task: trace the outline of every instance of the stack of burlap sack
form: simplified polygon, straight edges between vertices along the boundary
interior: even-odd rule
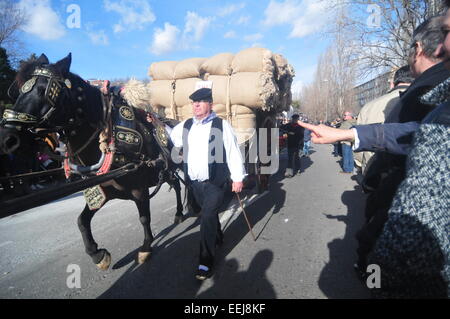
[[[174,61],[155,62],[149,67],[149,74],[152,80],[149,84],[150,92],[150,104],[154,110],[163,113],[166,117],[183,121],[193,116],[189,96],[194,92],[199,81],[212,81],[212,88],[214,105],[213,109],[220,117],[229,121],[237,134],[240,144],[252,136],[256,127],[256,110],[281,112],[288,109],[291,103],[291,86],[294,75],[294,71],[285,58],[279,54],[274,54],[269,50],[261,48],[249,48],[234,55],[230,53],[222,53],[209,58],[192,58],[178,62]]]

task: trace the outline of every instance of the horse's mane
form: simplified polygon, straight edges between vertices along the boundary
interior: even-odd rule
[[[36,59],[27,62],[23,62],[20,66],[19,70],[15,78],[19,87],[19,88],[28,80],[32,77],[32,74],[37,67],[42,67],[44,66],[50,70],[54,74],[59,77],[63,77],[62,71],[58,69],[55,64],[47,64]],[[70,72],[73,78],[77,78],[81,82],[85,82],[81,77],[74,73]]]
[[[21,63],[20,68],[17,74],[15,79],[20,89],[25,82],[31,78],[32,74],[32,73],[36,68],[41,66],[45,64],[44,63],[37,60],[32,60],[30,61]]]
[[[151,110],[150,101],[150,91],[148,86],[144,83],[135,79],[130,79],[123,87],[123,97],[126,102],[132,107],[144,110]]]

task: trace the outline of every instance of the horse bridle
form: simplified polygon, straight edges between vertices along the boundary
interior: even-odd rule
[[[64,79],[56,75],[47,68],[38,67],[34,71],[31,78],[23,84],[19,92],[23,94],[30,92],[35,85],[39,76],[47,77],[49,79],[47,85],[45,92],[45,99],[50,106],[50,109],[39,119],[35,116],[27,113],[23,113],[8,109],[4,111],[3,117],[4,127],[12,127],[18,130],[22,130],[22,124],[26,125],[29,128],[36,128],[47,122],[55,111],[57,102],[62,92],[69,89],[69,96],[72,85],[69,79]],[[19,125],[14,125],[14,123],[19,123]],[[12,89],[10,88],[8,92]]]

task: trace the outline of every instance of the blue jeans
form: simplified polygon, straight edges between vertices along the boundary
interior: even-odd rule
[[[344,144],[342,144],[342,155],[343,153],[342,163],[343,171],[349,173],[353,172],[354,168],[354,161],[352,147],[348,145]]]
[[[305,140],[303,149],[303,153],[305,156],[309,155],[310,148],[311,142],[312,141],[306,141]]]

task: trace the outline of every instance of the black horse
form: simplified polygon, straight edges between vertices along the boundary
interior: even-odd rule
[[[99,158],[104,160],[105,150],[101,151],[99,145],[99,136],[105,135],[103,139],[107,141],[114,139],[119,143],[119,135],[108,137],[107,133],[115,130],[108,118],[113,118],[110,104],[102,91],[90,85],[80,77],[70,72],[71,54],[54,64],[50,64],[48,59],[43,53],[38,59],[22,66],[16,78],[15,86],[12,90],[17,92],[16,101],[12,109],[6,112],[0,126],[0,148],[6,154],[22,149],[34,139],[29,137],[41,132],[57,131],[65,138],[72,170],[86,174],[99,164]],[[141,138],[139,152],[130,157],[126,152],[120,157],[114,156],[112,168],[131,162],[140,163],[137,170],[122,177],[100,184],[103,200],[97,208],[92,208],[87,204],[77,220],[87,253],[101,270],[106,270],[111,264],[111,254],[105,249],[99,249],[91,231],[91,221],[95,213],[109,200],[117,198],[134,201],[138,209],[145,236],[143,244],[139,249],[138,262],[143,264],[151,254],[153,237],[150,227],[150,201],[149,188],[167,182],[172,186],[176,193],[177,207],[175,222],[181,222],[183,218],[183,204],[181,198],[181,189],[179,181],[174,175],[176,165],[165,157],[161,142],[153,133],[157,128],[155,123],[148,123],[145,119],[145,113],[129,107],[120,109],[121,114],[134,122],[136,129],[129,139],[128,130],[121,135],[123,145],[133,144],[135,138]],[[120,97],[109,97],[120,100]]]

